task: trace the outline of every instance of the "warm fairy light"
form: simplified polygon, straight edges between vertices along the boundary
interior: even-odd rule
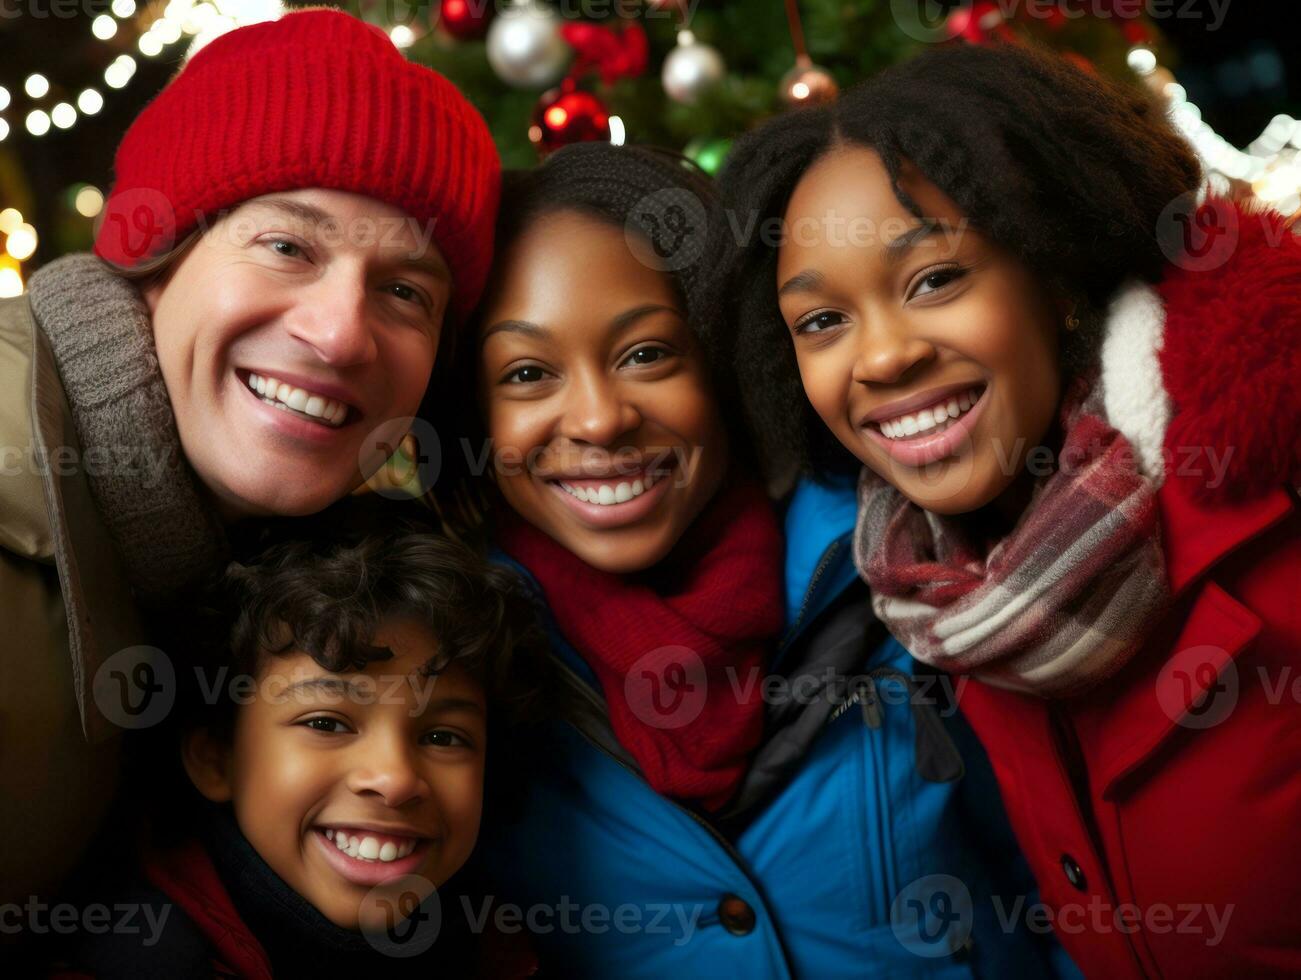
[[[113,0],[111,8],[113,14],[120,19],[124,19],[130,17],[135,14],[137,7],[135,0]]]
[[[154,57],[161,53],[163,46],[162,42],[158,36],[152,32],[146,32],[140,36],[138,43],[138,47],[141,53],[148,57]]]
[[[621,117],[617,115],[611,115],[608,122],[610,133],[610,143],[614,145],[624,145],[626,138],[626,127]]]
[[[97,188],[88,184],[77,191],[74,206],[78,213],[87,218],[93,218],[101,212],[104,204],[104,198],[102,192]]]
[[[2,118],[0,118],[0,142],[4,141],[7,137],[9,133],[9,124]]]
[[[23,217],[19,211],[15,208],[10,207],[0,211],[0,234],[9,235],[16,229],[23,224]]]
[[[108,40],[116,34],[117,30],[117,22],[110,16],[106,14],[101,14],[92,21],[91,29],[94,36],[101,40]]]
[[[397,25],[390,32],[390,38],[395,46],[402,49],[409,47],[415,42],[416,38],[414,31],[408,26],[404,25]]]
[[[52,109],[50,114],[53,125],[61,129],[68,129],[75,123],[77,114],[73,106],[65,102],[61,102]]]
[[[6,241],[6,250],[9,255],[21,262],[29,258],[36,250],[38,239],[35,228],[25,222],[8,234]]]
[[[38,74],[32,74],[26,79],[24,87],[28,96],[34,99],[38,99],[44,97],[49,91],[49,83],[45,76]]]
[[[50,130],[51,122],[49,115],[41,109],[31,111],[26,118],[25,124],[27,129],[30,134],[37,137],[42,136]]]
[[[88,88],[78,96],[77,107],[83,114],[92,115],[98,112],[102,109],[104,103],[102,95],[95,89]]]
[[[11,267],[5,266],[0,268],[0,298],[9,298],[20,296],[23,291],[23,282],[19,271]]]
[[[9,105],[11,98],[9,91],[4,87],[0,85],[0,110],[4,110]]]

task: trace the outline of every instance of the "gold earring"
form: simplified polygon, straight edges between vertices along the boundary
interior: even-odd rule
[[[1074,331],[1080,326],[1080,320],[1073,309],[1072,312],[1066,316],[1065,323],[1065,329],[1068,331]]]

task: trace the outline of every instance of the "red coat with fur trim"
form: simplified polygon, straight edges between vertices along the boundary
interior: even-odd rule
[[[1000,913],[1051,926],[1086,976],[1118,980],[1131,977],[1301,976],[1301,588],[1301,520],[1296,492],[1301,410],[1301,244],[1278,216],[1247,213],[1222,201],[1209,203],[1227,239],[1202,271],[1172,268],[1161,284],[1126,289],[1110,313],[1102,357],[1104,390],[1110,420],[1164,476],[1160,493],[1161,529],[1174,610],[1156,625],[1143,649],[1119,674],[1083,697],[1051,702],[973,682],[963,692],[961,707],[989,750],[1015,830],[1040,883],[1039,907],[1010,896]]]

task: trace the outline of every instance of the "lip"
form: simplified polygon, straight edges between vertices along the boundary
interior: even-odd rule
[[[545,480],[549,491],[557,495],[561,501],[580,522],[590,527],[605,530],[626,526],[642,519],[651,513],[668,492],[671,479],[676,474],[676,465],[670,465],[654,485],[640,495],[625,502],[611,505],[592,504],[578,499],[563,489],[558,479]],[[597,479],[605,481],[631,482],[638,477],[636,473],[625,473],[615,477],[574,477],[573,480]]]
[[[890,439],[883,435],[875,423],[878,419],[889,419],[909,412],[909,408],[895,409],[894,405],[906,405],[910,401],[914,410],[936,402],[944,395],[967,390],[976,386],[971,384],[947,389],[936,388],[921,394],[933,401],[910,399],[885,406],[891,412],[882,415],[880,409],[871,416],[865,416],[860,425],[862,431],[896,461],[908,466],[919,467],[947,458],[957,452],[970,438],[970,432],[982,416],[988,400],[990,385],[982,382],[984,387],[975,405],[940,433],[922,433],[901,439]]]
[[[408,855],[390,862],[368,861],[353,858],[338,849],[336,845],[325,837],[326,826],[313,826],[310,834],[320,849],[325,860],[341,877],[356,885],[371,887],[397,877],[413,873],[426,861],[434,840],[425,836]],[[357,829],[375,829],[358,824],[341,825]],[[404,831],[400,836],[423,836]],[[398,833],[395,831],[375,831],[379,833]]]
[[[249,402],[263,424],[271,426],[277,434],[291,439],[316,445],[332,445],[345,433],[360,420],[359,414],[350,403],[349,412],[340,426],[330,426],[320,422],[315,422],[269,404],[254,390],[248,387],[246,372],[242,378],[237,371],[233,376],[235,385],[248,396]],[[284,379],[286,383],[292,383],[288,379]]]
[[[977,387],[987,388],[987,383],[982,378],[929,389],[908,397],[884,404],[862,417],[859,423],[862,426],[912,413],[924,407],[931,406],[950,397]]]

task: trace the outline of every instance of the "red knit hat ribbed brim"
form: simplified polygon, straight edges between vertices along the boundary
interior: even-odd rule
[[[313,9],[231,31],[200,50],[135,120],[124,137],[115,157],[115,179],[96,238],[95,253],[115,265],[128,269],[165,252],[201,223],[252,198],[279,191],[316,187],[356,192],[396,206],[429,228],[453,275],[453,312],[463,315],[478,301],[488,274],[500,184],[500,160],[484,119],[445,77],[408,61],[381,30],[339,10]]]

